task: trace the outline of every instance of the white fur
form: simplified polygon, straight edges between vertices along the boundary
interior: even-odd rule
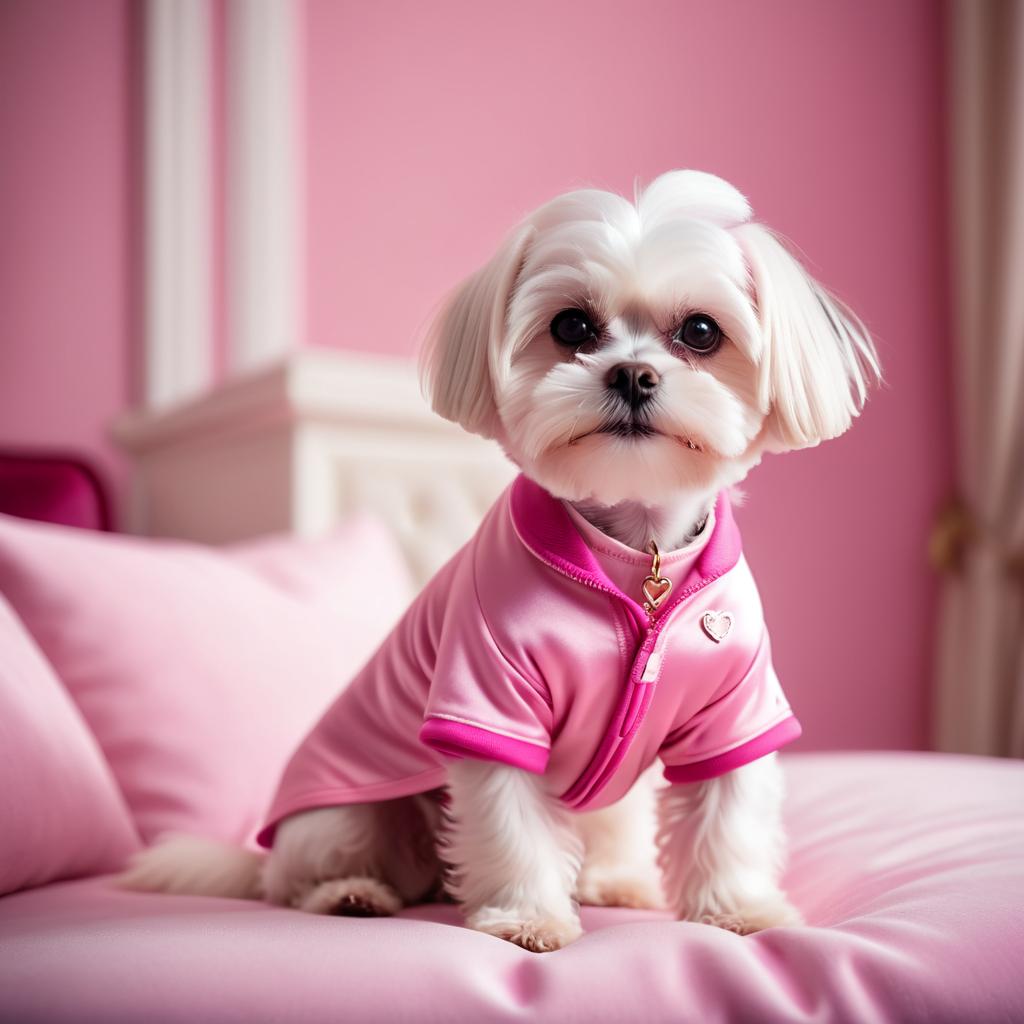
[[[353,880],[360,891],[365,889],[365,879],[375,879],[380,885],[377,899],[359,908],[362,912],[391,913],[403,902],[416,902],[429,893],[439,878],[439,863],[433,841],[441,813],[428,797],[414,797],[373,804],[359,804],[322,808],[293,815],[281,823],[263,871],[263,887],[268,901],[316,912],[347,912],[342,892],[335,890],[338,899],[333,905],[324,903],[323,894],[313,895],[318,886],[341,879]]]
[[[671,785],[659,794],[659,856],[668,903],[680,918],[714,924],[743,933],[775,925],[798,924],[801,919],[778,886],[785,855],[785,837],[781,820],[783,779],[774,753],[724,775],[704,782]]]
[[[455,293],[435,322],[424,355],[424,377],[436,411],[473,431],[497,438],[522,469],[559,498],[608,506],[631,500],[674,505],[685,497],[706,499],[741,480],[765,453],[809,446],[843,432],[859,410],[878,364],[867,333],[854,315],[813,280],[768,230],[752,222],[746,200],[722,179],[689,170],[662,175],[632,202],[611,194],[589,189],[559,197],[528,216],[489,263]],[[650,364],[662,379],[650,421],[659,436],[637,439],[596,432],[613,414],[604,377],[614,365],[632,361]],[[553,341],[548,330],[555,313],[574,306],[590,309],[606,329],[594,351],[567,352]],[[716,355],[699,358],[670,343],[671,332],[692,311],[713,315],[728,337]]]
[[[657,769],[651,769],[619,803],[599,810],[579,813],[573,820],[584,847],[583,862],[576,883],[576,896],[580,903],[589,905],[661,908],[665,906],[660,874],[655,855]]]
[[[449,771],[450,813],[444,841],[444,856],[449,865],[449,889],[462,906],[468,925],[540,952],[554,949],[579,936],[580,927],[573,895],[582,857],[582,845],[572,825],[571,814],[544,791],[542,779],[506,765],[468,760],[453,764]]]
[[[436,412],[500,443],[525,472],[615,538],[640,550],[652,538],[668,549],[694,535],[718,492],[741,481],[764,453],[810,446],[844,431],[858,412],[878,365],[870,340],[858,319],[811,278],[768,230],[753,222],[746,199],[720,178],[679,170],[659,177],[633,201],[590,189],[558,197],[526,218],[487,265],[467,280],[444,306],[429,333],[422,362],[425,385]],[[657,848],[664,893],[654,866],[654,781],[646,775],[618,806],[574,816],[545,788],[545,780],[505,766],[468,760],[450,767],[450,805],[443,825],[439,806],[427,796],[301,812],[282,822],[268,857],[178,838],[144,852],[121,880],[137,888],[266,899],[317,913],[385,914],[430,894],[442,876],[434,842],[448,865],[444,881],[474,927],[536,951],[553,950],[580,935],[576,901],[639,906],[667,904],[680,916],[744,932],[800,921],[778,885],[784,851],[781,777],[773,755],[715,780],[665,788],[658,796]],[[658,376],[656,399],[643,408],[650,434],[624,437],[602,430],[625,416],[623,402],[607,387],[611,372],[622,363],[644,363]],[[566,308],[586,308],[601,324],[600,340],[576,352],[557,345],[548,330],[555,315]],[[675,329],[695,311],[715,317],[726,337],[714,355],[698,356],[672,341]]]
[[[263,895],[260,879],[264,859],[263,855],[204,838],[184,835],[163,836],[156,845],[134,856],[126,869],[116,880],[123,888],[181,894],[220,896],[247,899],[260,899]]]
[[[769,450],[784,451],[813,445],[844,433],[866,399],[868,380],[880,373],[876,354],[863,323],[842,303],[808,275],[771,231],[752,223],[739,228],[736,235],[748,259],[765,342],[759,384],[761,402],[771,407]]]

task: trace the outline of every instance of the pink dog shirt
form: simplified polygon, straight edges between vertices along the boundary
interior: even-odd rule
[[[677,580],[652,624],[636,593],[624,593],[611,580],[563,504],[521,475],[492,507],[472,540],[432,579],[385,642],[322,717],[288,764],[258,842],[270,846],[277,822],[299,811],[331,805],[386,800],[431,790],[446,784],[446,758],[467,757],[496,761],[544,775],[548,789],[574,809],[596,809],[618,801],[658,756],[671,783],[712,778],[768,754],[801,734],[774,672],[760,602],[727,498],[721,494],[688,572]]]

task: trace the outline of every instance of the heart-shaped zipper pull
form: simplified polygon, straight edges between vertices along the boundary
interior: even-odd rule
[[[650,575],[643,580],[642,588],[645,601],[645,608],[650,604],[650,610],[656,610],[669,594],[672,588],[672,581],[665,577]]]
[[[642,584],[643,606],[652,622],[655,614],[670,593],[673,585],[671,580],[660,575],[661,558],[659,550],[655,541],[651,540],[648,546],[648,550],[652,555],[652,564],[650,574],[644,578]]]

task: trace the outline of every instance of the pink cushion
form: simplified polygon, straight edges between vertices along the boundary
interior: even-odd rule
[[[84,722],[35,644],[4,599],[0,595],[0,894],[62,878],[114,870],[140,845],[130,817],[110,770]]]
[[[849,1022],[853,1024],[956,1024],[1024,1021],[1024,827],[1024,763],[918,754],[783,755],[790,795],[787,809],[793,852],[786,881],[809,924],[742,937],[705,925],[675,922],[654,912],[584,908],[585,937],[562,951],[541,956],[461,927],[454,906],[413,907],[397,919],[371,920],[314,916],[252,902],[146,895],[113,890],[96,878],[0,899],[0,995],[11,1021],[289,1022],[361,1021],[472,1022],[572,1021],[600,1024],[627,1022]]]
[[[402,555],[384,528],[367,519],[358,519],[325,541],[276,540],[220,551],[195,545],[94,534],[0,517],[0,585],[74,698],[108,758],[143,838],[148,841],[164,831],[185,831],[246,842],[266,811],[284,763],[305,732],[380,640],[412,594]]]

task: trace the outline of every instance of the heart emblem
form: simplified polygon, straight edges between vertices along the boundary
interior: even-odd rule
[[[716,643],[721,643],[729,633],[733,624],[733,619],[730,613],[710,610],[703,615],[701,622],[702,627],[707,636]]]
[[[672,581],[667,578],[653,575],[645,578],[642,585],[642,590],[644,597],[653,611],[661,605],[672,589]]]

